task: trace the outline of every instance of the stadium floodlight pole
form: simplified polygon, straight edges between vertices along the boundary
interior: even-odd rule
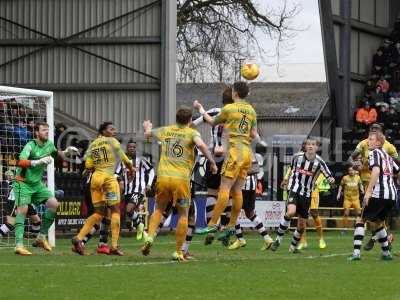
[[[29,96],[46,98],[46,121],[49,126],[49,139],[52,143],[54,140],[54,115],[53,92],[49,91],[37,90],[31,89],[19,88],[7,86],[0,86],[0,93],[4,93],[14,95]],[[50,191],[54,191],[55,189],[54,162],[47,166],[47,185]],[[53,223],[49,230],[48,235],[48,241],[53,248],[55,245],[55,223]]]

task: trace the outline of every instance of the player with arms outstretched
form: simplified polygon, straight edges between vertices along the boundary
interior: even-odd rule
[[[111,232],[112,240],[110,254],[120,256],[124,255],[118,244],[120,229],[120,188],[114,172],[120,158],[131,174],[135,171],[132,163],[123,151],[119,142],[115,137],[116,133],[116,129],[112,122],[103,122],[100,126],[98,131],[100,135],[90,144],[85,156],[86,160],[85,164],[86,168],[94,170],[91,180],[91,192],[94,211],[92,215],[87,219],[85,224],[76,237],[72,240],[73,246],[72,250],[80,255],[84,255],[84,244],[82,241],[95,225],[99,225],[102,220],[106,215],[108,208],[111,212]]]
[[[202,105],[196,100],[193,104],[196,109],[203,115],[206,122],[213,126],[220,124],[224,124],[224,130],[229,134],[229,147],[222,167],[221,176],[221,182],[218,194],[217,202],[213,211],[213,215],[206,228],[197,231],[198,234],[209,234],[217,231],[218,227],[217,223],[222,213],[225,209],[228,203],[230,195],[232,196],[232,208],[230,221],[228,225],[222,233],[220,238],[233,235],[235,232],[235,226],[242,207],[243,202],[242,189],[244,185],[247,174],[251,167],[252,156],[251,152],[250,143],[252,139],[258,136],[257,131],[257,116],[253,107],[244,100],[249,94],[249,88],[246,82],[235,82],[232,91],[232,96],[234,103],[224,106],[220,114],[213,118],[207,114]]]
[[[178,213],[179,217],[176,229],[176,251],[173,257],[180,262],[186,260],[182,251],[182,247],[188,230],[188,213],[190,205],[190,179],[195,160],[194,151],[195,145],[201,151],[210,162],[212,171],[215,175],[217,171],[217,167],[213,158],[206,145],[201,138],[199,133],[190,127],[192,120],[192,111],[187,108],[181,108],[177,110],[176,119],[176,125],[172,125],[155,129],[152,129],[152,125],[150,121],[145,121],[143,125],[144,129],[144,133],[147,138],[154,137],[161,142],[161,155],[157,171],[156,194],[156,208],[151,217],[148,232],[145,243],[141,250],[143,255],[148,255],[153,244],[157,229],[165,211],[171,201]]]

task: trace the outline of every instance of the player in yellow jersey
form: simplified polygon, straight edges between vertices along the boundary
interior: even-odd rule
[[[120,144],[115,137],[116,133],[116,129],[112,122],[103,122],[100,126],[98,131],[100,135],[90,144],[85,156],[86,161],[85,164],[86,168],[94,170],[91,180],[91,193],[94,210],[93,214],[89,217],[77,236],[72,239],[73,251],[84,256],[84,245],[82,241],[91,230],[94,225],[98,225],[106,215],[108,208],[111,212],[111,224],[112,242],[110,252],[111,255],[117,255],[122,256],[123,252],[118,248],[118,243],[120,228],[120,188],[117,179],[114,175],[116,167],[120,158],[131,174],[135,171],[132,163],[121,148]]]
[[[370,178],[371,172],[369,169],[368,164],[369,149],[368,148],[368,137],[359,143],[349,159],[349,161],[356,165],[356,167],[360,172],[360,176],[364,187],[368,186]],[[386,140],[382,148],[384,150],[392,157],[397,160],[398,154],[395,146]],[[378,124],[373,124],[370,129],[370,132],[383,132],[382,127]],[[357,165],[357,158],[361,156],[361,162],[362,166]]]
[[[359,217],[361,212],[360,197],[360,191],[364,194],[364,190],[360,176],[357,173],[352,166],[349,166],[347,170],[348,174],[343,177],[340,184],[337,195],[337,201],[340,201],[342,191],[344,196],[343,205],[344,210],[343,215],[343,228],[348,228],[348,217],[350,213],[350,209],[353,208],[356,216]]]
[[[177,209],[179,219],[176,228],[176,250],[174,254],[174,259],[180,262],[186,261],[182,248],[188,228],[188,213],[191,199],[190,184],[190,180],[195,161],[195,156],[194,149],[196,145],[209,161],[213,175],[217,172],[217,167],[213,158],[206,145],[198,132],[190,127],[192,120],[192,110],[184,107],[177,110],[176,118],[176,125],[174,125],[153,129],[150,121],[145,121],[143,125],[144,129],[144,133],[147,138],[154,137],[161,142],[161,153],[159,163],[157,170],[156,195],[156,208],[152,215],[150,220],[148,234],[145,239],[145,243],[141,250],[143,255],[147,256],[154,241],[156,233],[164,212],[171,201],[173,206]]]
[[[213,118],[207,114],[201,104],[196,100],[193,105],[203,115],[206,122],[213,126],[220,124],[224,124],[224,130],[229,136],[229,146],[221,171],[221,184],[218,193],[217,201],[213,211],[213,215],[206,228],[197,231],[198,234],[209,234],[217,231],[217,223],[229,200],[230,194],[232,198],[232,208],[230,222],[219,238],[228,237],[234,234],[234,229],[243,204],[242,190],[247,174],[251,167],[252,156],[251,152],[250,143],[252,139],[258,136],[257,131],[257,116],[253,107],[244,100],[249,94],[249,88],[246,82],[235,82],[232,91],[232,98],[234,102],[223,107],[220,114]]]
[[[354,168],[359,171],[363,186],[366,188],[369,184],[371,173],[369,169],[368,162],[369,152],[368,137],[359,143],[354,151],[349,158],[349,162],[353,164]],[[394,145],[389,142],[385,139],[382,149],[387,153],[394,159],[398,159],[398,153]],[[383,127],[379,124],[373,124],[370,128],[369,132],[372,133],[376,132],[383,133]],[[364,249],[368,251],[373,248],[376,240],[374,236],[365,244]],[[393,235],[389,233],[388,237],[389,243],[391,243],[393,239]],[[361,157],[361,160],[358,158]]]

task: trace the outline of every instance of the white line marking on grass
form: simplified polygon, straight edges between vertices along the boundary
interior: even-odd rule
[[[214,258],[210,258],[207,260],[201,260],[197,259],[191,261],[196,262],[202,263],[209,262],[213,261],[222,263],[239,261],[260,260],[290,260],[313,259],[324,259],[329,258],[349,255],[349,253],[331,253],[333,254],[320,255],[308,256],[296,255],[294,254],[290,256],[281,257],[277,256],[261,257],[248,257],[236,258],[226,259]],[[177,261],[167,260],[165,261],[156,261],[142,262],[120,263],[88,264],[83,266],[90,268],[101,268],[124,267],[138,266],[157,265],[162,265],[177,264]],[[21,267],[66,267],[70,266],[75,267],[74,264],[58,263],[32,263],[34,264],[26,263],[28,264],[20,263],[0,263],[0,267],[12,267],[16,266]]]
[[[176,263],[178,262],[170,260],[172,261],[166,261],[148,262],[141,262],[123,263],[111,263],[103,264],[87,265],[87,267],[116,267],[135,266],[156,265],[161,265],[174,264],[178,264]]]

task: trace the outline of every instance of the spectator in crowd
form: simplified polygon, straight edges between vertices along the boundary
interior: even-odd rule
[[[399,131],[399,115],[396,111],[394,107],[394,106],[390,105],[389,109],[384,121],[385,128],[391,129],[397,132]]]
[[[58,123],[57,125],[56,123],[55,130],[54,143],[57,148],[58,146],[58,141],[60,137],[67,128],[63,123]],[[60,148],[64,149],[66,147],[62,147],[66,145],[60,145]],[[63,138],[63,142],[65,142],[64,140]]]
[[[366,97],[370,98],[374,93],[376,89],[376,85],[374,83],[372,79],[369,79],[366,84],[364,88],[364,93],[365,97]]]
[[[390,36],[391,40],[396,41],[400,41],[400,18],[397,18],[393,27],[393,30]]]
[[[377,119],[378,123],[385,124],[385,128],[387,128],[386,124],[385,123],[387,119],[389,109],[389,105],[387,103],[383,103],[383,104],[379,106],[379,110],[378,117]]]
[[[0,190],[1,200],[3,203],[7,202],[8,198],[12,188],[12,185],[14,174],[12,170],[9,170],[5,172],[5,180],[3,180],[1,181]]]
[[[388,82],[383,75],[382,75],[376,84],[376,92],[377,94],[381,93],[386,94],[388,93],[390,87]]]
[[[28,130],[31,134],[33,137],[34,128],[35,124],[34,121],[34,117],[31,115],[30,115],[27,120],[27,128]]]
[[[382,76],[384,73],[384,68],[386,63],[386,59],[384,55],[384,48],[382,47],[380,47],[374,55],[373,57],[372,72],[373,77],[377,77],[375,78]]]
[[[369,102],[365,102],[364,107],[358,109],[356,115],[356,121],[358,126],[365,129],[368,129],[370,125],[376,122],[377,120],[377,112],[375,108],[371,108]]]
[[[400,41],[398,41],[391,47],[391,51],[389,67],[392,68],[397,67],[400,62]]]

